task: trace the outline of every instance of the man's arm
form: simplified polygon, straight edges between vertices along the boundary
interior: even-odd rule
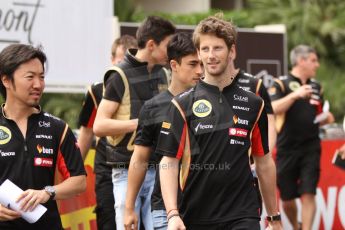
[[[184,225],[182,220],[179,215],[177,203],[178,180],[179,170],[179,160],[175,158],[171,157],[163,156],[163,157],[160,163],[160,179],[162,195],[166,209],[167,213],[168,223],[168,230],[182,230],[186,229]]]
[[[78,176],[73,176],[68,178],[59,184],[54,186],[56,193],[54,200],[66,199],[70,198],[76,195],[85,191],[86,189],[86,175],[80,175]],[[23,211],[34,210],[38,204],[42,204],[47,202],[51,196],[43,189],[40,190],[28,189],[19,196],[16,201],[21,203],[20,206]]]
[[[101,137],[106,136],[111,136],[119,134],[123,134],[135,131],[137,127],[138,121],[138,119],[126,120],[118,120],[112,119],[113,116],[116,112],[117,111],[120,104],[117,102],[108,100],[103,98],[99,106],[95,120],[93,128],[94,134]]]
[[[78,143],[82,157],[82,158],[84,161],[90,148],[93,140],[94,136],[92,128],[84,127],[86,126],[81,126],[79,132],[78,139]]]
[[[138,229],[138,218],[135,212],[135,201],[145,177],[149,160],[151,153],[151,148],[146,146],[135,145],[133,155],[132,155],[128,171],[128,183],[126,197],[125,218],[124,222],[125,226],[125,229],[132,229],[132,223],[134,226],[134,230]]]
[[[273,114],[267,114],[268,122],[268,130],[269,150],[272,154],[272,152],[276,144],[277,134],[275,126],[275,118]]]
[[[277,196],[276,189],[276,167],[272,157],[271,152],[263,156],[254,156],[254,160],[256,165],[256,172],[258,176],[260,188],[262,195],[265,207],[269,216],[276,215],[278,214]],[[280,222],[273,221],[269,223],[274,229],[282,229]]]

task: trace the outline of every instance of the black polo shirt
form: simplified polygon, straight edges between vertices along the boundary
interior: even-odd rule
[[[157,142],[163,122],[167,120],[167,116],[173,95],[167,90],[154,97],[145,103],[140,113],[139,117],[139,121],[135,143],[137,145],[151,147],[152,151],[151,155],[155,155],[156,163],[157,165],[161,159],[161,155],[155,152]],[[155,184],[153,192],[151,198],[151,204],[152,210],[165,210],[164,204],[161,193],[159,174],[159,168],[157,168]],[[151,165],[151,167],[155,165]]]
[[[23,190],[31,189],[35,189],[39,190],[48,185],[54,185],[54,179],[57,166],[65,177],[77,176],[86,174],[80,152],[74,135],[65,122],[48,113],[42,112],[36,114],[32,114],[28,119],[28,123],[26,137],[24,137],[16,123],[12,120],[6,118],[2,106],[0,117],[0,185],[7,179],[9,179]],[[48,208],[47,212],[42,216],[40,220],[33,224],[29,224],[22,218],[12,221],[4,222],[0,222],[0,229],[62,229],[62,226],[56,203],[57,202],[52,200],[42,205]]]
[[[297,99],[292,105],[284,114],[280,114],[276,116],[276,126],[278,131],[277,144],[277,152],[292,152],[300,150],[316,149],[320,148],[319,127],[314,121],[316,115],[322,112],[322,105],[323,103],[322,92],[320,84],[313,79],[309,79],[306,83],[311,85],[313,89],[313,93],[311,99]],[[275,80],[274,85],[268,90],[272,101],[280,99],[291,93],[300,87],[302,83],[299,78],[298,78],[290,74],[286,76],[282,76]]]
[[[93,83],[88,89],[81,111],[79,115],[78,125],[86,127],[92,129],[97,111],[99,105],[102,98],[103,92],[103,83]],[[96,145],[96,153],[94,163],[94,173],[103,173],[107,174],[111,173],[112,168],[106,162],[106,137],[97,138]]]
[[[259,204],[249,163],[249,152],[257,156],[262,156],[268,152],[268,136],[267,117],[262,99],[254,94],[241,89],[234,83],[224,88],[222,92],[216,87],[201,81],[191,90],[175,97],[176,102],[169,111],[169,120],[162,125],[156,151],[162,155],[181,159],[181,166],[179,180],[180,188],[182,192],[179,209],[185,223],[190,224],[206,224],[221,223],[247,217],[259,219],[258,210]]]
[[[258,79],[256,78],[252,75],[241,70],[238,73],[235,78],[235,82],[243,89],[254,93],[259,96],[264,100],[265,104],[265,109],[267,114],[272,114],[273,116],[273,109],[272,109],[270,96],[268,94],[267,90],[264,85],[262,81],[262,79]]]
[[[125,89],[125,85],[119,73],[113,71],[109,74],[106,75],[104,80],[105,88],[104,98],[111,101],[122,103],[125,97],[129,97],[130,104],[126,113],[122,115],[127,117],[130,119],[134,119],[138,118],[140,110],[145,102],[161,92],[167,89],[167,79],[166,72],[161,65],[154,65],[150,73],[148,70],[148,62],[141,62],[135,58],[136,49],[129,49],[127,52],[123,61],[118,66],[124,71],[128,83],[129,91],[129,95],[124,95]],[[133,146],[135,137],[135,133],[131,132],[126,134],[122,138],[122,135],[114,136],[109,139],[108,136],[108,145],[113,145],[106,150],[114,152],[112,161],[113,165],[128,166],[133,150]]]

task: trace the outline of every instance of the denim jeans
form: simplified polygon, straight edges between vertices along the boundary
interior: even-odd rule
[[[146,230],[153,229],[153,221],[151,213],[151,195],[153,190],[155,179],[155,169],[148,169],[143,183],[139,191],[135,204],[135,211],[138,217],[139,221],[138,227],[140,225],[141,217],[144,226]],[[113,191],[114,195],[115,203],[116,222],[117,230],[124,230],[124,216],[126,195],[127,191],[128,175],[128,169],[119,169],[113,168],[112,171]]]
[[[167,219],[167,215],[165,210],[153,210],[152,213],[153,220],[154,230],[167,230],[168,224]]]

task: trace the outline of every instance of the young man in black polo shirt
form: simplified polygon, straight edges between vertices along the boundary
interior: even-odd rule
[[[97,136],[107,136],[107,155],[109,154],[108,162],[113,166],[112,173],[114,197],[115,198],[116,220],[117,229],[119,230],[124,228],[123,220],[127,187],[128,169],[130,160],[134,147],[134,141],[138,120],[139,112],[144,102],[150,99],[161,91],[167,89],[168,81],[166,71],[161,67],[167,63],[166,47],[171,37],[175,32],[175,27],[168,21],[156,16],[149,16],[138,28],[136,36],[138,44],[138,49],[129,49],[125,56],[124,61],[106,73],[104,78],[105,92],[97,113],[93,129]],[[150,200],[154,183],[155,169],[149,169],[136,203],[136,211],[141,214],[145,229],[152,229],[153,227],[151,212],[151,204]],[[122,70],[116,69],[117,66]],[[154,159],[150,162],[154,163]]]
[[[114,198],[112,190],[113,186],[111,177],[112,171],[112,167],[106,163],[106,141],[105,137],[103,137],[96,140],[96,153],[94,161],[94,171],[96,175],[95,187],[96,199],[96,207],[95,209],[97,225],[98,230],[116,230],[114,203],[115,204]],[[98,82],[91,85],[88,90],[80,113],[78,122],[80,127],[78,138],[78,142],[83,159],[85,159],[88,152],[94,139],[93,127],[95,116],[103,94],[103,83]],[[130,48],[137,48],[137,43],[135,38],[128,35],[124,35],[114,41],[111,50],[111,61],[113,65],[117,64],[123,60],[125,52]]]
[[[273,109],[276,115],[278,137],[277,142],[277,155],[278,185],[283,203],[284,210],[294,229],[298,229],[297,214],[297,210],[295,199],[301,196],[302,208],[302,229],[305,230],[311,229],[316,209],[315,195],[320,173],[320,160],[321,148],[319,134],[319,124],[314,122],[316,115],[322,112],[323,101],[321,85],[314,78],[319,65],[317,54],[313,48],[305,45],[299,45],[292,50],[290,54],[291,63],[293,67],[290,74],[286,76],[282,76],[275,80],[273,87],[269,89]],[[330,123],[334,121],[333,115],[328,112],[327,119],[320,124]]]
[[[202,69],[198,58],[196,49],[193,43],[191,34],[185,33],[177,33],[171,39],[167,48],[167,52],[172,74],[171,78],[172,80],[168,90],[156,96],[145,103],[140,113],[134,150],[131,160],[129,170],[128,186],[126,200],[126,206],[125,221],[126,229],[132,229],[132,224],[137,230],[137,216],[139,214],[134,212],[134,204],[145,175],[151,154],[155,154],[155,149],[162,123],[165,119],[171,101],[173,97],[181,93],[194,86],[199,80],[202,73]],[[160,230],[167,229],[166,214],[160,189],[159,176],[159,172],[157,170],[154,190],[151,199],[152,213],[154,225],[154,229]],[[157,155],[157,160],[156,164],[158,164],[161,157]]]
[[[0,228],[9,230],[36,229],[42,230],[46,229],[63,230],[62,225],[55,200],[69,198],[82,192],[86,189],[86,178],[82,158],[74,136],[66,123],[50,114],[43,112],[39,106],[39,102],[45,86],[44,74],[45,54],[39,49],[29,45],[16,44],[6,47],[0,54],[0,75],[1,79],[0,90],[6,102],[1,106],[0,121],[0,131],[1,135],[0,148],[0,185],[8,179],[25,191],[17,198],[23,212],[32,211],[38,204],[42,204],[49,210],[35,223],[31,224],[20,218],[20,214],[0,204]],[[64,181],[54,186],[54,178],[56,167],[64,166]]]
[[[233,25],[217,17],[209,17],[199,23],[195,30],[193,39],[205,69],[205,78],[191,90],[174,98],[169,115],[169,120],[162,126],[156,151],[164,156],[160,164],[160,178],[163,198],[167,212],[169,229],[214,229],[260,229],[258,211],[259,205],[249,164],[249,153],[253,154],[265,204],[269,217],[269,224],[272,229],[281,229],[276,201],[275,186],[275,165],[268,151],[267,118],[264,108],[263,100],[252,93],[241,89],[233,81],[238,71],[235,70],[233,61],[235,54],[236,31]],[[179,204],[177,200],[178,184],[182,192]]]

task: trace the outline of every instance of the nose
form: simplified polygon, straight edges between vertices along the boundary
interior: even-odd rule
[[[200,64],[199,64],[196,69],[196,73],[199,75],[203,74],[203,66]]]
[[[44,79],[43,79],[40,77],[35,77],[33,80],[33,88],[40,89],[42,89],[43,88],[45,84]]]

